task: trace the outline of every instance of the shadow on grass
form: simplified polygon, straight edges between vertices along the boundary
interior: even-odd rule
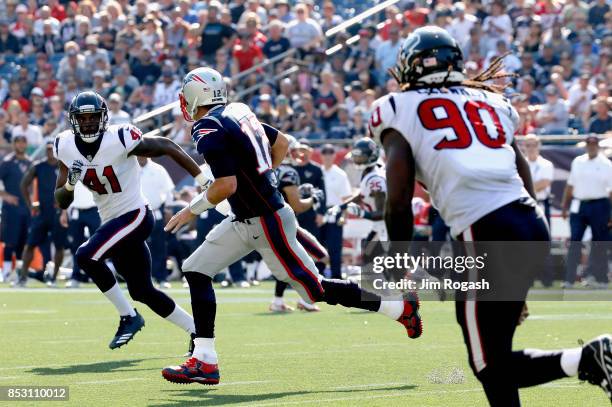
[[[129,371],[141,371],[160,370],[160,367],[156,367],[136,369],[128,369],[146,360],[169,359],[166,357],[157,357],[153,358],[149,358],[131,359],[78,364],[55,367],[39,367],[28,370],[29,372],[38,375],[60,375],[88,373],[103,373]]]
[[[171,407],[212,405],[216,406],[221,405],[231,405],[239,403],[253,403],[280,399],[284,397],[314,394],[330,394],[351,393],[379,391],[393,391],[412,390],[418,386],[412,385],[408,385],[385,387],[349,388],[345,389],[333,390],[293,391],[259,394],[215,394],[218,388],[205,386],[177,390],[168,390],[164,391],[173,399],[163,400],[149,400],[151,407]],[[187,400],[182,398],[187,397],[198,398],[194,400]],[[279,401],[279,405],[282,405],[283,401]]]

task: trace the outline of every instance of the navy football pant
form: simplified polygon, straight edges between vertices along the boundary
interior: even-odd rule
[[[514,292],[519,293],[520,301],[497,301],[491,298],[486,299],[480,298],[478,292],[472,297],[467,298],[465,293],[457,292],[456,317],[462,329],[465,343],[468,349],[469,363],[476,376],[481,382],[491,406],[519,406],[520,402],[518,389],[543,383],[566,376],[560,365],[561,352],[546,352],[525,350],[512,352],[513,336],[531,283],[544,264],[547,252],[534,250],[532,262],[518,256],[496,253],[495,248],[499,247],[503,251],[503,245],[489,245],[487,253],[487,269],[493,272],[492,279],[498,283],[505,281],[521,282]],[[465,249],[469,254],[470,241],[481,242],[546,241],[550,239],[547,225],[540,211],[536,211],[533,201],[515,201],[496,210],[477,221],[458,238],[464,241]],[[466,272],[463,276],[467,282],[470,273]]]
[[[154,287],[151,278],[151,255],[146,240],[152,230],[154,219],[152,213],[148,208],[143,207],[113,219],[103,224],[76,252],[76,257],[78,264],[94,282],[102,292],[106,292],[116,284],[116,280],[111,271],[105,263],[105,259],[111,259],[117,271],[125,280],[131,297],[136,301],[144,303],[156,313],[164,318],[171,314],[175,307],[174,301],[165,294]]]
[[[30,215],[26,208],[14,206],[4,203],[2,207],[2,217],[0,222],[1,232],[1,239],[4,244],[4,261],[10,261],[14,253],[18,259],[21,259],[22,253],[27,240],[27,236],[30,222]]]

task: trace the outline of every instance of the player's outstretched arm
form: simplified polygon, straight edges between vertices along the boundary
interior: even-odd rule
[[[143,137],[142,140],[128,155],[142,156],[147,157],[157,157],[165,155],[170,157],[196,179],[201,175],[201,169],[197,164],[182,148],[173,141],[167,138],[158,136],[153,136],[151,137]]]
[[[381,136],[387,159],[386,167],[387,185],[387,197],[384,214],[385,221],[390,241],[411,241],[413,236],[413,217],[411,201],[414,193],[415,175],[415,164],[411,148],[401,134],[392,129],[386,129]]]
[[[514,140],[511,145],[515,153],[515,159],[517,168],[519,175],[522,180],[527,191],[532,198],[536,199],[536,197],[532,180],[529,166],[525,158],[522,153],[519,149]]]
[[[76,182],[71,185],[68,181],[69,169],[61,161],[57,163],[59,171],[56,183],[55,199],[61,209],[67,209],[73,201],[74,197],[74,186]]]

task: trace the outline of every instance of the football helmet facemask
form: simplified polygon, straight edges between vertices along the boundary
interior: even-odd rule
[[[359,169],[363,169],[375,166],[379,158],[379,149],[377,145],[374,140],[368,137],[364,137],[357,140],[353,145],[351,152],[351,158],[353,162]]]

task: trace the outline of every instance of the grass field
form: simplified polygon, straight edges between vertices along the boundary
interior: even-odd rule
[[[166,365],[182,362],[187,340],[186,335],[141,305],[138,309],[146,319],[146,326],[128,346],[112,351],[106,347],[119,322],[114,309],[94,287],[80,290],[10,289],[0,285],[0,385],[61,385],[70,387],[70,401],[53,403],[81,406],[178,406],[231,405],[267,406],[280,405],[396,406],[485,406],[486,402],[478,382],[471,374],[459,328],[454,319],[453,303],[425,302],[422,308],[425,325],[423,338],[409,341],[402,326],[379,315],[326,306],[317,314],[272,315],[266,312],[273,286],[266,284],[257,288],[218,290],[217,341],[222,378],[220,386],[176,385],[162,380],[160,369]],[[579,337],[587,340],[605,331],[612,331],[612,302],[531,302],[531,317],[517,330],[516,347],[558,348],[575,346]],[[521,391],[524,406],[565,406],[580,407],[609,405],[602,390],[571,378],[545,385]],[[172,289],[169,294],[190,311],[189,296],[185,289]],[[41,405],[35,402],[18,402],[18,406]],[[297,298],[292,291],[290,300]]]

